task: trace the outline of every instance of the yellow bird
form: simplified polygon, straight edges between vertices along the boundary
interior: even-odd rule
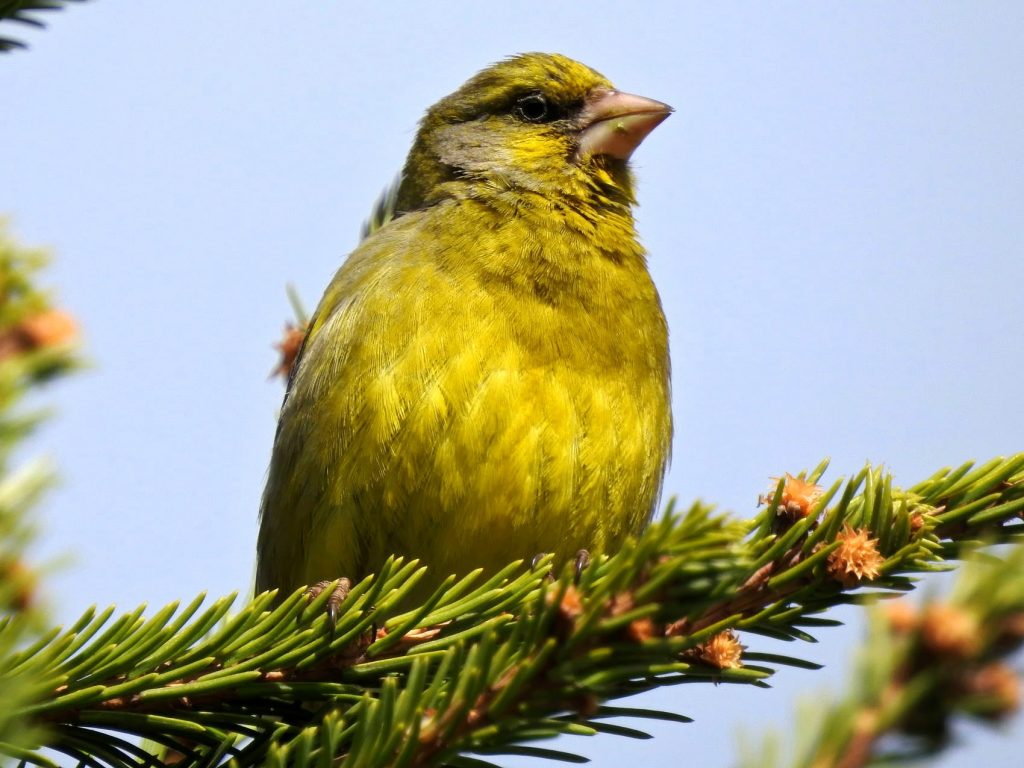
[[[664,103],[618,91],[600,73],[561,55],[533,53],[512,57],[482,71],[426,112],[397,186],[393,217],[366,237],[335,274],[312,319],[285,396],[263,499],[258,543],[257,592],[280,587],[285,593],[320,580],[371,575],[392,553],[419,559],[431,569],[419,595],[448,576],[481,567],[493,573],[513,560],[550,552],[562,563],[582,549],[607,554],[648,523],[658,500],[671,442],[670,373],[666,321],[633,224],[634,187],[627,160],[643,139],[672,112]]]

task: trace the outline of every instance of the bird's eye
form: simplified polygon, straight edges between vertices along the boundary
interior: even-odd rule
[[[532,93],[521,97],[515,101],[512,112],[515,117],[526,122],[537,123],[548,122],[556,118],[556,112],[545,96],[539,93]]]

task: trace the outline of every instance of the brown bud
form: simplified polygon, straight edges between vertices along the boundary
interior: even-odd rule
[[[921,635],[923,644],[936,655],[958,659],[966,659],[972,657],[980,648],[982,640],[978,623],[974,615],[956,606],[942,603],[933,603],[925,608],[921,623]]]
[[[628,625],[627,630],[628,637],[634,642],[641,643],[653,638],[656,634],[656,625],[651,619],[647,617],[635,620]]]
[[[568,619],[574,620],[582,614],[583,610],[582,596],[576,586],[570,585],[566,589],[561,598],[560,609],[561,613]]]
[[[72,342],[78,335],[77,323],[69,313],[55,309],[48,309],[24,319],[17,325],[0,334],[0,359],[35,350],[60,346]]]
[[[862,529],[854,529],[847,525],[837,536],[840,546],[829,555],[826,566],[827,573],[846,587],[853,587],[864,581],[871,581],[878,577],[884,560],[877,548],[878,540],[869,538],[869,531]]]
[[[274,345],[281,355],[279,363],[271,373],[271,377],[278,376],[287,379],[290,375],[303,343],[306,333],[306,325],[296,326],[290,323],[286,323],[282,339]]]
[[[965,679],[965,693],[985,699],[987,705],[979,715],[990,719],[1002,719],[1019,709],[1021,696],[1019,677],[1013,669],[1000,661],[983,666]]]
[[[807,516],[812,506],[820,497],[823,491],[821,487],[817,485],[787,473],[786,475],[778,510],[779,516],[788,518],[792,522]],[[771,478],[773,484],[768,493],[761,497],[760,502],[769,503],[774,497],[779,478]]]
[[[608,602],[607,612],[610,617],[618,616],[631,610],[635,605],[634,597],[629,591],[617,593],[610,598]]]
[[[919,620],[918,610],[907,600],[894,600],[885,604],[885,615],[891,630],[898,634],[908,634],[917,628]]]
[[[715,635],[706,642],[698,645],[686,654],[720,670],[742,667],[742,654],[743,648],[736,634],[730,630],[726,630]]]
[[[23,320],[20,326],[20,331],[34,348],[54,347],[70,342],[77,336],[78,330],[76,321],[69,313],[55,309],[50,309],[41,313]]]

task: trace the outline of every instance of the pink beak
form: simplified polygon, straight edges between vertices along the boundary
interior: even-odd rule
[[[601,88],[591,93],[582,113],[583,129],[580,133],[577,152],[579,158],[597,155],[606,155],[626,161],[647,135],[671,114],[673,107],[658,101],[637,95]]]

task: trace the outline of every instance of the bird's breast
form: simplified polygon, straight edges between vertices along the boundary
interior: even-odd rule
[[[606,552],[645,524],[657,499],[671,435],[666,327],[658,299],[641,260],[631,266],[604,259],[593,269],[510,270],[508,258],[530,258],[510,245],[508,254],[487,253],[489,269],[467,257],[462,263],[436,258],[349,265],[355,278],[339,273],[345,297],[309,341],[282,418],[281,444],[291,446],[289,455],[274,456],[265,509],[307,517],[282,524],[310,531],[295,582],[302,583],[343,574],[359,577],[374,571],[391,553],[420,558],[437,574],[500,568],[513,559],[551,551],[567,559],[580,548]]]
[[[438,274],[432,269],[420,277],[417,294],[431,301],[411,301],[405,313],[378,317],[375,332],[381,343],[362,346],[363,359],[350,367],[376,372],[357,386],[336,388],[345,422],[320,439],[346,443],[333,453],[362,459],[334,475],[332,506],[357,497],[361,515],[376,519],[366,534],[369,561],[396,551],[427,556],[443,568],[494,566],[542,551],[580,549],[604,550],[644,524],[656,500],[667,452],[669,426],[666,337],[656,295],[632,295],[627,302],[552,300],[514,282],[494,282],[490,275]],[[449,552],[458,552],[460,562],[447,562]]]

